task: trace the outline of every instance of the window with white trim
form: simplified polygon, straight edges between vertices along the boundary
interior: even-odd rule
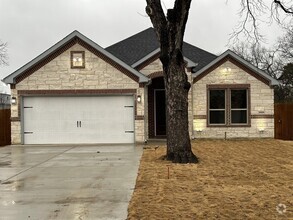
[[[249,86],[242,87],[240,86],[226,85],[226,87],[222,85],[218,88],[214,85],[208,88],[208,126],[248,126],[250,122],[249,113],[249,105],[250,107],[249,98]]]

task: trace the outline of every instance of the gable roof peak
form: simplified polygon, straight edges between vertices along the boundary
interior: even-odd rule
[[[82,42],[84,42],[92,48],[97,51],[98,51],[105,56],[109,58],[134,75],[139,78],[139,82],[148,82],[148,78],[141,73],[131,67],[112,54],[107,51],[99,45],[76,30],[75,30],[61,40],[31,61],[20,68],[11,74],[6,77],[5,77],[3,81],[8,84],[15,84],[16,82],[16,78],[20,76],[27,71],[30,70],[41,63],[49,57],[53,55],[62,48],[71,43],[75,38],[75,37],[79,38]]]
[[[113,54],[121,60],[134,68],[135,68],[143,62],[147,61],[151,57],[156,54],[160,51],[160,44],[157,38],[154,27],[150,27],[146,29],[119,42],[116,43],[106,48],[107,51]],[[195,70],[199,69],[204,66],[212,60],[216,58],[216,56],[204,50],[185,42],[183,42],[183,56],[194,63],[199,64],[195,68]]]
[[[238,55],[234,52],[231,50],[229,49],[227,50],[215,59],[199,70],[193,74],[193,78],[198,80],[202,78],[206,74],[213,69],[222,61],[228,57],[231,59],[236,61],[236,63],[237,63],[251,71],[256,74],[262,79],[263,79],[268,82],[270,86],[274,86],[279,85],[279,84],[278,80],[275,79],[269,75],[265,72],[253,65]]]

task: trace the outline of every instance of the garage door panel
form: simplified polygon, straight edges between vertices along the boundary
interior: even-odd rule
[[[24,115],[24,143],[29,144],[43,144],[72,143],[134,143],[134,133],[127,133],[124,131],[133,131],[134,123],[134,112],[133,103],[134,101],[132,96],[102,96],[98,97],[24,97],[24,107],[23,111]],[[133,106],[127,108],[124,106]]]
[[[134,114],[134,107],[124,107],[123,115],[124,127],[125,131],[134,131],[134,123],[132,119],[131,121],[131,118]]]

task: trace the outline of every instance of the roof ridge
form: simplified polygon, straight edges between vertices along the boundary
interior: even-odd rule
[[[208,51],[193,45],[185,41],[182,42],[187,45],[197,49],[204,52],[209,53],[211,55],[218,56]]]
[[[154,29],[153,27],[149,27],[149,28],[143,30],[124,39],[121,40],[105,48],[107,50],[113,46],[113,47],[116,46],[116,45],[121,43],[127,40],[129,40],[136,37],[144,32],[148,31],[149,30]]]
[[[107,51],[113,54],[120,59],[129,65],[133,67],[147,59],[154,51],[160,49],[160,43],[157,38],[154,28],[150,27],[125,39],[110,46],[106,48]],[[184,41],[183,46],[183,55],[187,58],[194,63],[200,63],[196,68],[200,68],[207,63],[212,60],[217,56],[211,53],[190,44]]]

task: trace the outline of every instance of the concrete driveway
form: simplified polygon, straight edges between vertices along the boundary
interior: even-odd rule
[[[9,146],[0,148],[0,220],[11,220],[28,219],[32,220],[53,219],[71,220],[76,219],[80,220],[89,219],[126,219],[128,203],[132,195],[137,175],[139,163],[142,152],[142,147],[130,145],[72,146],[67,145],[65,146]]]

